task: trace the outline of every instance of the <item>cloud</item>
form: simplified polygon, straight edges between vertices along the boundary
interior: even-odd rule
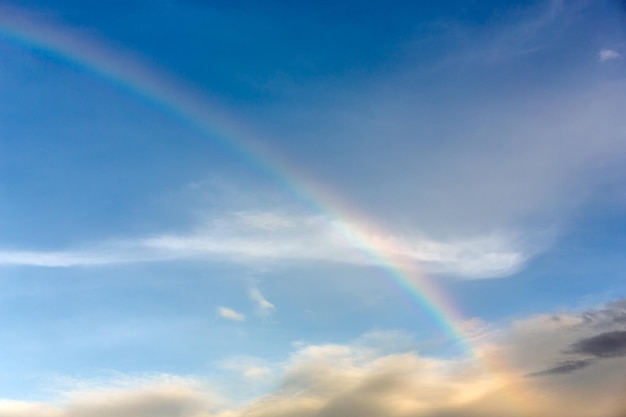
[[[524,242],[513,235],[495,233],[461,240],[438,241],[418,236],[401,236],[378,231],[375,227],[367,226],[346,220],[328,218],[323,216],[304,216],[285,213],[281,216],[290,226],[277,229],[258,228],[255,223],[251,228],[248,221],[240,222],[241,212],[234,218],[227,216],[212,224],[187,234],[158,236],[142,241],[145,247],[175,256],[187,257],[213,255],[233,260],[260,259],[279,261],[295,261],[318,260],[366,265],[380,263],[376,256],[370,256],[367,252],[374,252],[378,255],[402,263],[411,263],[430,271],[470,277],[483,277],[507,275],[517,270],[525,262]]]
[[[22,401],[0,400],[0,414],[4,417],[30,417],[34,416],[43,417],[62,417],[62,411],[56,407],[46,404],[41,404]]]
[[[600,62],[604,62],[606,61],[619,59],[621,58],[621,54],[616,51],[608,49],[602,49],[598,54],[598,58]]]
[[[622,340],[609,320],[602,324],[613,329],[596,335],[598,322],[590,322],[583,317],[611,309],[618,314],[623,301],[588,311],[540,315],[523,318],[490,332],[475,343],[476,357],[437,357],[421,354],[409,343],[402,349],[397,349],[398,342],[407,339],[402,332],[373,332],[344,344],[298,344],[286,359],[273,363],[256,358],[234,357],[220,363],[219,367],[241,374],[240,390],[271,377],[273,383],[264,386],[267,392],[235,402],[223,398],[214,388],[225,385],[218,380],[208,384],[202,378],[166,376],[127,378],[83,384],[75,383],[58,390],[59,398],[51,403],[0,401],[0,414],[4,417],[101,417],[113,415],[123,417],[163,416],[179,417],[343,417],[350,415],[365,417],[495,417],[499,416],[518,417],[538,416],[547,417],[623,417],[626,407],[623,400],[625,357],[605,354],[616,351],[608,340]],[[583,351],[575,354],[595,355],[603,360],[562,359],[573,354],[563,352],[582,340]],[[532,374],[532,370],[556,358],[558,363],[543,371]]]
[[[300,345],[284,366],[284,377],[279,389],[247,405],[241,414],[246,417],[293,416],[313,416],[336,417],[355,415],[367,417],[393,417],[422,416],[437,417],[520,416],[539,415],[545,417],[589,417],[593,416],[622,417],[626,405],[620,402],[624,382],[622,370],[626,364],[622,358],[612,358],[613,363],[581,359],[562,360],[547,370],[532,376],[556,376],[560,378],[526,378],[532,369],[556,356],[562,357],[572,341],[594,332],[598,324],[585,321],[584,316],[619,315],[624,303],[620,301],[597,309],[581,312],[539,315],[516,320],[509,326],[489,331],[474,344],[479,360],[468,358],[437,358],[421,355],[414,350],[399,352],[382,350],[376,345],[385,345],[398,337],[392,333],[360,338],[349,344]],[[617,326],[607,318],[602,326]],[[610,309],[616,314],[605,314]]]
[[[381,258],[415,266],[426,272],[473,278],[499,277],[513,274],[555,241],[561,223],[567,223],[568,214],[582,204],[605,179],[611,166],[621,167],[626,151],[620,132],[624,130],[624,84],[600,84],[597,77],[574,70],[577,66],[553,68],[533,61],[533,52],[549,48],[555,62],[571,62],[558,58],[572,47],[565,40],[584,31],[576,24],[588,2],[548,1],[534,7],[511,10],[489,30],[459,29],[430,49],[443,51],[442,55],[454,57],[454,66],[432,78],[421,69],[442,58],[429,55],[394,63],[386,73],[321,103],[317,100],[288,100],[289,108],[267,107],[271,113],[290,120],[286,132],[263,132],[265,126],[255,126],[261,136],[266,133],[285,138],[304,131],[317,153],[295,149],[292,164],[300,164],[322,183],[334,184],[330,199],[312,195],[323,207],[337,193],[365,211],[375,221],[361,222],[350,207],[342,217],[304,215],[275,207],[260,209],[255,205],[218,214],[210,221],[181,230],[158,231],[148,236],[121,236],[126,241],[52,251],[7,250],[0,252],[0,264],[57,267],[93,266],[116,263],[196,259],[242,263],[324,261],[363,265],[381,264]],[[324,152],[339,142],[350,159],[326,158]],[[534,68],[537,63],[547,74],[531,78],[519,68]],[[267,126],[287,126],[267,117]],[[618,52],[606,49],[599,54],[607,57]],[[570,82],[554,83],[565,74]],[[466,58],[478,52],[482,59]],[[302,102],[304,107],[294,106],[294,101]],[[509,84],[497,84],[504,78]]]
[[[77,251],[15,251],[5,250],[0,252],[0,265],[18,265],[27,266],[60,267],[91,266],[136,261],[133,257],[124,256],[121,252],[117,251],[110,256],[97,250]]]
[[[556,375],[567,374],[589,366],[594,362],[588,359],[579,359],[577,360],[569,360],[562,362],[551,368],[542,371],[536,372],[529,374],[529,376],[539,376]]]
[[[434,39],[412,39],[403,51],[407,56],[392,61],[385,72],[328,97],[328,101],[302,99],[302,106],[290,104],[273,110],[277,119],[268,119],[268,132],[285,117],[292,121],[281,142],[297,134],[313,143],[312,148],[324,157],[311,158],[311,149],[290,148],[295,163],[332,187],[331,196],[340,195],[360,210],[393,225],[391,234],[411,246],[411,238],[392,231],[410,231],[435,243],[462,242],[495,234],[534,241],[542,250],[550,246],[586,202],[609,195],[597,190],[620,186],[626,154],[622,133],[626,124],[619,110],[625,107],[625,83],[588,62],[598,53],[593,34],[599,26],[609,35],[623,36],[620,28],[611,33],[612,11],[591,1],[536,1],[532,6],[515,8],[504,7],[485,26],[447,22],[442,35]],[[444,269],[458,275],[500,276],[517,270],[537,252],[514,246],[508,264],[500,251],[494,251],[493,263],[479,256],[474,267],[468,262],[424,263],[426,271]],[[328,150],[350,154],[350,158],[334,158]]]
[[[600,329],[613,326],[615,325],[626,324],[626,299],[621,299],[607,304],[606,308],[603,308],[587,311],[581,315],[585,325]]]
[[[308,107],[299,108],[289,99],[289,109],[271,107],[271,113],[293,120],[284,137],[293,137],[293,129],[305,133],[322,153],[326,145],[340,143],[352,157],[348,160],[299,154],[294,148],[294,163],[302,162],[311,175],[335,187],[331,195],[345,195],[356,207],[363,208],[374,221],[362,222],[351,207],[343,217],[314,216],[272,207],[260,210],[254,202],[247,208],[216,214],[212,220],[181,230],[156,232],[148,236],[121,236],[122,242],[96,242],[90,246],[47,251],[0,250],[0,265],[59,267],[95,266],[120,263],[196,259],[242,263],[324,261],[363,265],[381,264],[381,257],[429,272],[469,278],[503,277],[519,271],[529,259],[552,245],[567,217],[590,197],[598,186],[617,178],[626,156],[626,147],[620,132],[624,130],[625,83],[598,81],[598,77],[572,69],[577,66],[549,69],[537,79],[517,70],[535,66],[531,52],[548,48],[557,62],[564,50],[571,51],[567,39],[584,31],[576,25],[584,14],[578,12],[590,3],[550,1],[529,9],[519,9],[487,32],[463,31],[457,40],[438,41],[445,56],[455,56],[455,64],[434,79],[418,69],[442,57],[422,56],[417,65],[410,57],[370,84],[366,82],[327,103],[298,100]],[[476,52],[494,56],[486,63],[463,57]],[[617,51],[602,49],[599,58],[613,59]],[[516,60],[529,59],[521,65],[508,66],[512,50]],[[497,84],[497,79],[517,80],[506,85]],[[268,126],[282,125],[267,117]],[[566,75],[571,82],[554,83]],[[320,203],[336,199],[313,197]],[[257,126],[261,136],[265,127]]]
[[[238,374],[248,381],[267,380],[274,372],[274,370],[269,362],[259,358],[244,356],[235,356],[218,362],[218,366],[222,369],[233,372]]]
[[[238,312],[230,308],[221,306],[217,308],[217,312],[220,317],[230,320],[240,322],[245,321],[246,318],[244,314]]]
[[[52,267],[96,266],[123,263],[165,261],[185,259],[197,259],[243,263],[263,261],[271,263],[284,262],[323,261],[362,265],[379,265],[389,261],[399,265],[418,267],[430,272],[473,278],[505,276],[517,271],[535,251],[523,238],[512,233],[494,233],[462,239],[434,240],[427,237],[388,233],[370,225],[365,226],[354,221],[286,213],[279,215],[273,212],[245,212],[239,211],[214,218],[211,222],[186,233],[157,235],[149,237],[101,243],[90,248],[64,251],[0,251],[0,265],[18,265]],[[250,296],[265,314],[274,308],[258,291],[252,290]]]
[[[288,217],[275,212],[244,212],[236,212],[235,215],[242,224],[258,229],[269,230],[280,230],[289,229],[295,226],[292,220]]]
[[[551,1],[529,9],[519,8],[493,30],[462,33],[471,39],[441,42],[438,49],[453,57],[467,57],[464,52],[493,55],[498,64],[477,65],[475,60],[459,58],[449,71],[438,71],[436,80],[417,70],[434,57],[420,57],[418,64],[409,59],[355,90],[332,96],[331,103],[315,102],[320,108],[268,109],[283,119],[293,119],[288,128],[307,133],[319,153],[328,145],[341,143],[350,160],[322,157],[307,150],[302,159],[313,174],[337,187],[334,194],[344,194],[359,207],[365,207],[380,226],[371,231],[351,215],[329,218],[255,207],[223,214],[211,224],[199,224],[186,230],[156,232],[149,236],[125,236],[126,241],[50,251],[10,250],[0,251],[0,264],[57,267],[95,266],[108,264],[197,258],[233,262],[331,261],[365,265],[380,262],[362,252],[375,253],[401,263],[412,263],[425,271],[473,278],[507,276],[521,269],[527,260],[549,246],[555,238],[549,227],[561,221],[602,182],[608,165],[621,166],[625,152],[623,132],[624,85],[604,85],[586,73],[573,73],[575,65],[568,65],[566,75],[581,82],[554,83],[554,74],[529,78],[517,69],[535,67],[532,60],[510,67],[500,66],[509,54],[533,59],[529,52],[551,47],[560,54],[572,32],[585,33],[579,26],[571,23],[584,3]],[[599,59],[612,59],[618,52],[603,48]],[[508,85],[496,84],[498,79],[514,80]],[[312,100],[288,100],[290,108],[295,101],[310,104]],[[303,115],[315,115],[306,121],[298,124]],[[562,78],[564,67],[553,69]],[[558,90],[558,85],[568,85],[568,90]],[[554,62],[568,62],[554,55]],[[552,66],[540,65],[547,73]],[[270,118],[267,125],[277,125]]]
[[[257,307],[257,312],[261,317],[266,317],[272,314],[277,309],[274,305],[265,298],[258,288],[251,288],[249,291],[249,295],[252,300],[256,303]]]
[[[74,378],[66,379],[56,386],[54,381],[49,381],[52,391],[58,392],[58,399],[53,402],[36,402],[0,400],[0,415],[4,417],[105,417],[109,416],[130,417],[152,417],[156,416],[179,417],[207,417],[211,415],[208,411],[220,404],[220,399],[204,381],[197,379],[165,374],[126,375],[119,373],[100,379],[79,380]]]
[[[95,395],[82,399],[74,400],[64,412],[68,417],[81,416],[97,417],[114,416],[151,417],[161,415],[170,417],[186,417],[198,416],[203,407],[203,402],[195,391],[181,387],[155,387],[132,392],[120,392]]]
[[[616,331],[606,332],[587,338],[578,341],[572,345],[568,352],[576,354],[584,354],[599,358],[609,358],[613,357],[626,356],[626,331]]]

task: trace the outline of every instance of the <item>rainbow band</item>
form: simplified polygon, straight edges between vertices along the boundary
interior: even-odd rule
[[[141,65],[136,60],[107,48],[86,38],[39,21],[28,19],[18,12],[0,9],[0,34],[23,46],[43,50],[84,68],[175,115],[218,142],[222,146],[281,184],[299,199],[318,212],[326,213],[337,219],[351,219],[350,222],[342,222],[338,229],[343,235],[385,271],[388,278],[412,304],[428,315],[445,334],[456,342],[467,355],[475,356],[474,350],[460,325],[464,320],[433,284],[414,268],[399,262],[386,255],[394,251],[381,251],[379,242],[374,243],[368,232],[376,229],[336,197],[271,153],[233,123],[229,121],[227,115],[210,106],[201,98],[191,93],[191,89],[186,88],[151,69]]]
[[[507,367],[497,355],[477,348],[462,326],[466,321],[436,286],[414,267],[391,257],[386,254],[402,252],[388,247],[382,251],[380,242],[374,240],[371,236],[381,236],[374,226],[336,196],[328,192],[319,184],[289,166],[288,162],[277,157],[234,123],[222,112],[212,107],[202,98],[191,93],[191,88],[186,88],[151,69],[139,64],[137,60],[106,48],[100,44],[40,21],[36,21],[15,11],[0,8],[0,34],[23,46],[43,50],[98,75],[176,116],[204,134],[209,136],[223,147],[279,183],[293,195],[317,212],[321,212],[339,220],[351,219],[338,222],[338,231],[348,240],[361,250],[384,271],[389,281],[411,305],[427,315],[443,333],[458,345],[468,358],[476,360],[494,382],[500,387],[513,408],[529,416],[535,415],[532,405],[536,395],[528,389],[527,382],[516,372]]]

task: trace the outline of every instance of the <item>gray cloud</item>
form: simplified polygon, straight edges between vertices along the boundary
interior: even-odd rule
[[[551,368],[544,370],[528,374],[529,377],[534,377],[566,374],[582,369],[591,365],[593,361],[589,359],[579,359],[577,360],[569,360],[562,362]]]
[[[611,331],[580,340],[572,345],[568,352],[578,354],[590,355],[599,358],[611,358],[615,357],[626,356],[626,331]]]
[[[591,325],[598,328],[602,328],[616,324],[626,324],[626,299],[622,299],[610,303],[604,308],[590,311],[583,313],[582,317],[586,325]]]
[[[125,417],[196,417],[205,406],[197,392],[171,388],[169,389],[153,389],[145,391],[120,393],[95,399],[78,401],[68,407],[64,417],[108,417],[112,416]]]

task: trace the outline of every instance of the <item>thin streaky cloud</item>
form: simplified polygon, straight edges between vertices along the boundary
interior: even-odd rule
[[[544,370],[528,374],[529,377],[536,377],[551,376],[568,374],[582,369],[592,365],[593,361],[589,359],[579,359],[575,360],[568,360],[558,364],[551,368]]]
[[[127,263],[164,261],[200,258],[211,261],[223,261],[246,264],[255,261],[271,262],[323,261],[359,265],[375,265],[380,262],[366,253],[371,250],[401,264],[415,265],[427,271],[469,278],[481,278],[506,276],[519,270],[533,253],[527,250],[523,240],[514,234],[498,233],[446,241],[439,241],[423,237],[400,236],[369,231],[364,231],[357,240],[345,233],[356,226],[349,223],[318,216],[283,215],[281,225],[267,229],[265,220],[273,218],[274,214],[255,213],[250,216],[235,213],[216,219],[211,223],[185,233],[156,235],[149,237],[97,244],[90,248],[62,251],[0,251],[0,265],[14,265],[48,267],[65,267],[92,266]],[[255,295],[253,299],[265,309],[269,308],[268,302]],[[260,226],[255,220],[250,224],[249,218],[264,219]]]
[[[249,290],[249,296],[251,300],[255,302],[257,308],[257,312],[261,317],[266,317],[272,314],[276,309],[275,305],[268,301],[258,288],[254,287]]]

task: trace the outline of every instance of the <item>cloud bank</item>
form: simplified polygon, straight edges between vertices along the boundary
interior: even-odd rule
[[[200,378],[161,375],[139,378],[136,382],[84,384],[77,388],[65,388],[56,402],[23,402],[12,400],[0,401],[0,414],[4,417],[101,417],[113,415],[121,417],[344,417],[351,414],[366,417],[494,417],[498,416],[521,417],[625,417],[626,407],[623,394],[626,384],[623,372],[626,367],[624,318],[626,314],[626,302],[621,300],[597,309],[581,312],[539,315],[517,320],[506,327],[488,332],[475,343],[477,358],[438,358],[421,354],[406,344],[406,336],[398,332],[380,332],[368,335],[347,344],[300,344],[286,360],[272,364],[250,358],[234,358],[221,365],[245,374],[244,384],[260,384],[271,375],[279,375],[278,383],[265,394],[248,401],[234,402],[226,400],[215,388],[219,383],[210,386]],[[544,370],[531,372],[546,365]]]

